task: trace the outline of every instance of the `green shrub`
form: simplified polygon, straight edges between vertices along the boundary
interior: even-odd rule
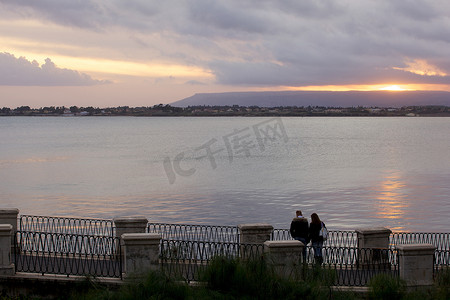
[[[295,300],[300,299],[357,299],[352,293],[332,292],[330,286],[334,281],[334,272],[316,266],[312,268],[307,265],[299,266],[297,272],[290,278],[281,276],[262,260],[245,261],[237,259],[231,259],[223,257],[216,257],[205,268],[201,275],[200,279],[204,284],[193,287],[166,275],[160,272],[151,272],[145,277],[128,278],[123,286],[118,291],[111,291],[91,280],[85,282],[86,287],[90,287],[89,292],[76,294],[71,299],[97,299],[101,300],[132,299],[191,299],[200,300],[267,299]]]
[[[371,279],[369,283],[369,298],[372,299],[381,299],[379,300],[389,299],[393,300],[397,299],[401,299],[405,294],[406,289],[404,283],[398,278],[393,277],[387,274],[378,274]]]
[[[149,299],[190,299],[191,290],[187,284],[181,282],[177,282],[169,278],[160,272],[149,272],[145,278],[137,277],[129,279],[118,291],[111,291],[101,286],[94,286],[86,293],[80,293],[73,295],[72,299],[94,300],[113,300],[117,299],[124,300]]]
[[[436,299],[450,299],[450,269],[447,268],[446,270],[441,270],[438,274],[435,283]]]
[[[300,298],[307,299],[328,299],[330,292],[329,286],[334,280],[334,273],[318,268],[310,268],[306,265],[302,266],[298,273],[290,278],[286,278],[279,275],[262,260],[255,260],[245,261],[223,257],[215,257],[209,264],[201,275],[201,280],[207,283],[206,286],[209,290],[222,293],[231,297],[242,299],[296,299]]]
[[[158,272],[149,272],[147,276],[142,280],[136,279],[132,282],[124,286],[125,287],[118,292],[118,297],[112,299],[128,299],[132,300],[137,299],[188,299],[190,294],[190,289],[187,284],[180,282],[176,282],[162,273]]]
[[[212,260],[204,271],[200,276],[201,280],[207,283],[207,287],[212,290],[228,293],[234,295],[252,294],[256,292],[261,288],[266,288],[267,280],[266,272],[267,268],[264,262],[251,261],[243,262],[236,259],[231,259],[224,257],[217,257]]]

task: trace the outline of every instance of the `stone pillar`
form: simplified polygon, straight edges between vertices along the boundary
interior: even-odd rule
[[[150,233],[126,233],[121,236],[123,242],[124,258],[124,271],[126,275],[133,274],[140,274],[150,270],[159,270],[159,252],[161,236],[160,234]]]
[[[358,261],[360,265],[365,266],[363,265],[380,266],[389,267],[388,251],[389,247],[389,237],[392,232],[390,229],[382,227],[377,227],[373,228],[356,229],[358,245],[359,252]]]
[[[143,217],[127,217],[123,218],[114,218],[113,221],[115,225],[115,236],[120,238],[123,234],[128,233],[145,233],[146,231],[147,226],[148,222],[147,218]]]
[[[256,258],[257,256],[262,254],[264,248],[256,249],[253,247],[242,245],[245,244],[256,244],[263,245],[265,241],[269,241],[273,230],[273,226],[269,224],[256,223],[258,224],[242,224],[238,225],[239,230],[240,234],[240,245],[241,243],[240,252],[241,258],[246,259],[252,257]]]
[[[273,230],[273,226],[269,224],[263,224],[257,223],[259,224],[242,224],[238,225],[240,233],[240,243],[245,243],[264,244],[265,241],[270,240],[270,237]]]
[[[433,284],[434,253],[435,253],[436,247],[431,244],[401,244],[397,245],[399,264],[399,272],[400,278],[404,280],[408,287],[428,286]]]
[[[389,248],[389,237],[392,232],[390,229],[382,227],[377,227],[375,228],[370,228],[358,229],[356,230],[358,243],[358,248],[385,248],[385,249]]]
[[[268,265],[273,267],[275,272],[282,276],[287,277],[294,277],[298,275],[299,267],[301,263],[302,259],[302,251],[305,246],[302,242],[295,240],[283,240],[281,241],[268,241],[264,242],[264,256],[266,261]]]
[[[11,249],[11,243],[13,231],[13,226],[10,224],[0,224],[0,275],[12,275],[16,272],[14,266],[12,263],[11,254],[12,256]]]
[[[148,222],[147,218],[139,216],[135,216],[137,217],[130,217],[114,218],[113,220],[115,227],[115,236],[121,238],[123,234],[130,233],[146,233],[146,230]],[[124,256],[124,251],[122,246],[122,249],[120,255]],[[121,239],[121,245],[123,246],[123,242]]]
[[[11,208],[13,209],[0,209],[0,224],[9,224],[12,226],[12,230],[13,234],[17,231],[18,227],[18,219],[19,209],[15,208]],[[13,241],[13,239],[11,239],[11,244]]]

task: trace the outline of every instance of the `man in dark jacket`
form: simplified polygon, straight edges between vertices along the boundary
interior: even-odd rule
[[[304,245],[303,252],[303,258],[305,261],[306,257],[306,245],[308,244],[309,240],[309,227],[307,218],[303,217],[301,211],[297,209],[296,213],[296,217],[292,220],[290,227],[290,233],[293,239],[301,241]]]

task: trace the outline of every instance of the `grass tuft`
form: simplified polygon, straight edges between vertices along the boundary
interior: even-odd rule
[[[375,276],[370,280],[369,285],[370,290],[369,294],[369,298],[374,300],[378,300],[391,299],[391,300],[402,299],[405,294],[406,290],[406,286],[405,286],[404,282],[397,278],[391,276],[387,274],[380,274]]]

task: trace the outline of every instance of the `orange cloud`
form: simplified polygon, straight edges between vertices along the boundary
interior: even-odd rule
[[[418,59],[413,59],[405,62],[407,66],[408,67],[402,68],[395,67],[392,69],[400,70],[420,75],[425,76],[447,76],[447,73],[446,73],[438,68],[438,67],[428,63],[426,60]]]

